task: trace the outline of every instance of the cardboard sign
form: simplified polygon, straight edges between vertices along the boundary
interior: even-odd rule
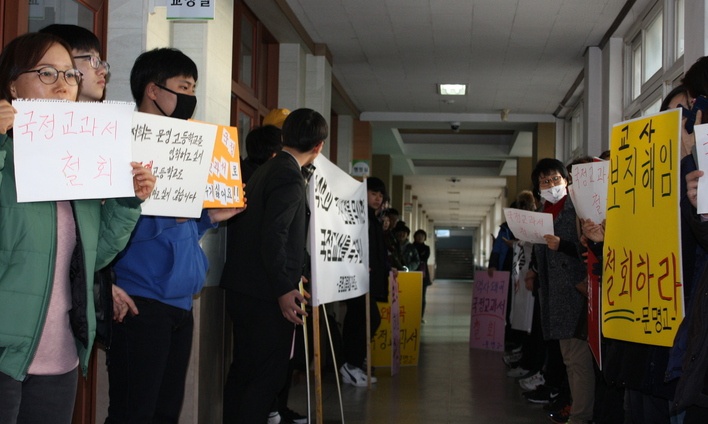
[[[238,128],[218,125],[205,194],[203,208],[231,208],[244,206],[243,189],[240,165],[240,156],[238,142]]]
[[[486,271],[476,271],[475,274],[471,312],[470,338],[469,347],[474,348],[504,352],[504,342],[509,275],[509,271],[496,271],[491,278]]]
[[[388,303],[378,303],[381,316],[381,324],[373,337],[372,346],[372,365],[378,367],[398,367],[393,363],[394,353],[400,358],[400,366],[413,366],[418,365],[420,341],[420,328],[422,316],[422,272],[398,272],[398,299],[399,331],[395,332],[394,321],[394,306],[390,300],[395,297],[390,293]],[[396,350],[400,349],[400,356],[394,350],[394,333],[399,339],[399,344]]]
[[[18,202],[48,201],[82,199],[98,199],[135,196],[132,179],[130,129],[134,107],[134,103],[111,103],[75,102],[43,100],[13,100],[13,106],[16,110],[13,135],[14,154]]]
[[[681,111],[677,109],[620,123],[613,126],[611,138],[611,158],[607,202],[607,215],[603,258],[602,326],[603,334],[607,337],[647,344],[671,346],[677,329],[684,316],[684,304],[681,259],[679,202],[680,198],[680,135]]]

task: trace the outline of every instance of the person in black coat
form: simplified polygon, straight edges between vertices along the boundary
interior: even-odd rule
[[[256,170],[249,180],[247,195],[249,199],[248,208],[235,223],[235,230],[227,245],[227,259],[222,275],[220,286],[226,290],[226,307],[234,325],[234,353],[224,392],[224,423],[247,423],[266,422],[273,400],[285,382],[295,325],[302,325],[301,316],[306,315],[300,304],[307,301],[297,288],[303,271],[307,226],[307,203],[304,179],[300,169],[312,163],[319,154],[328,135],[327,123],[320,113],[310,109],[297,109],[287,117],[282,128],[283,150]]]
[[[386,195],[385,185],[381,179],[371,176],[367,181],[368,225],[369,246],[370,308],[371,335],[375,333],[381,321],[380,313],[376,301],[388,302],[388,274],[391,267],[388,262],[387,250],[384,238],[383,227],[377,216],[377,212],[381,206]],[[346,300],[347,311],[343,323],[343,350],[344,362],[339,371],[345,383],[360,387],[366,387],[369,383],[367,373],[363,370],[367,344],[366,323],[366,294]],[[376,377],[371,377],[371,383],[376,383]]]

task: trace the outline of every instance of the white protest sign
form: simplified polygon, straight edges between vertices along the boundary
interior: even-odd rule
[[[549,234],[554,234],[553,223],[553,216],[549,213],[543,213],[511,208],[503,208],[507,223],[516,238],[520,240],[532,243],[547,244],[543,236]]]
[[[97,103],[42,100],[14,100],[12,104],[16,111],[13,134],[18,202],[48,201],[82,199],[99,199],[135,196],[132,179],[130,129],[134,103]]]
[[[197,218],[201,216],[202,207],[214,146],[217,129],[215,125],[177,119],[145,113],[135,112],[132,124],[133,159],[151,169],[156,178],[156,185],[150,197],[142,205],[142,214],[146,215]]]
[[[703,124],[694,126],[696,153],[697,157],[693,159],[698,161],[698,169],[699,169],[704,171],[704,175],[698,179],[697,204],[697,212],[700,214],[708,213],[708,130],[708,124]]]
[[[309,183],[310,229],[310,248],[312,267],[312,302],[313,306],[356,297],[369,292],[369,271],[368,208],[366,184],[355,180],[320,154],[314,162],[316,169]]]
[[[600,161],[582,164],[576,164],[572,166],[572,178],[573,184],[567,187],[577,214],[581,219],[590,219],[596,223],[600,223],[605,219],[606,215],[609,161]]]

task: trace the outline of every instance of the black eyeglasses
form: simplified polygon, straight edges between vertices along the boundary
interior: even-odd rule
[[[71,86],[77,86],[80,82],[83,74],[77,69],[69,69],[64,71],[60,71],[53,67],[49,66],[46,66],[41,68],[22,72],[20,74],[36,72],[41,82],[48,85],[54,84],[58,79],[60,73],[62,73],[67,84]]]
[[[94,69],[98,69],[102,66],[106,68],[106,72],[109,72],[110,66],[107,61],[102,61],[98,56],[88,55],[81,55],[72,57],[75,59],[82,59],[90,61],[90,66]]]

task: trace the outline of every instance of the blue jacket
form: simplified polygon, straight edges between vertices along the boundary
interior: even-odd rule
[[[208,264],[207,258],[199,243],[201,237],[209,228],[214,228],[218,225],[212,223],[205,209],[200,219],[190,219],[179,224],[174,217],[141,216],[126,248],[120,255],[114,266],[118,285],[130,295],[148,298],[186,310],[191,310],[193,296],[201,291],[205,281]]]

